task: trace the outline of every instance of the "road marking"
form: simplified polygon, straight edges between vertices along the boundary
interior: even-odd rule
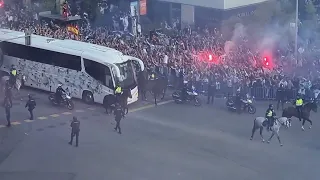
[[[144,106],[134,109],[129,110],[129,113],[135,112],[147,109],[154,107],[157,107],[153,104],[149,104],[149,105]],[[170,100],[166,101],[158,103],[158,105],[162,105],[167,104],[173,102],[173,100]],[[44,120],[48,119],[48,117],[42,116],[40,117],[36,118],[40,120]],[[55,118],[61,116],[58,114],[54,114],[50,115],[50,116]],[[70,115],[73,113],[69,112],[64,112],[60,114],[66,115]],[[21,123],[16,121],[11,123],[13,125],[20,125]],[[29,123],[34,122],[34,120],[30,120],[28,119],[23,121]],[[89,108],[86,109],[90,110],[96,110],[95,108],[89,107]],[[83,110],[77,110],[74,112],[86,112]],[[0,128],[4,128],[7,126],[3,125],[0,125]]]
[[[43,116],[42,117],[38,117],[39,120],[44,120],[49,118]]]
[[[35,121],[33,120],[23,120],[28,123],[33,122]]]
[[[50,116],[55,118],[61,116],[58,114],[54,114],[50,115]]]
[[[18,122],[11,122],[11,125],[20,125],[22,123]]]
[[[128,112],[130,113],[139,111],[147,109],[154,107],[157,107],[153,104],[149,105],[144,106],[134,109],[129,110]],[[158,105],[162,105],[167,104],[173,102],[173,100],[170,100],[166,101],[158,103]]]

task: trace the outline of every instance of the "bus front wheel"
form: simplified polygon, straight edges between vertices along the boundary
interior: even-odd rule
[[[93,95],[90,91],[84,91],[82,97],[82,99],[85,103],[89,104],[93,104],[94,100]]]

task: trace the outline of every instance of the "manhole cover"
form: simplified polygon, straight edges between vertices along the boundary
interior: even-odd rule
[[[44,131],[44,129],[42,128],[40,128],[35,130],[39,131]]]
[[[55,128],[57,126],[51,125],[49,126],[47,127],[49,128]]]
[[[60,123],[61,126],[68,124],[66,123]]]

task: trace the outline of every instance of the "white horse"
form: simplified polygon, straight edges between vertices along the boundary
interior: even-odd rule
[[[289,128],[291,125],[291,120],[285,117],[281,117],[279,118],[275,118],[274,124],[271,128],[272,133],[270,137],[267,142],[270,143],[271,140],[274,135],[276,135],[280,144],[280,146],[283,146],[280,139],[279,132],[281,126],[286,126],[284,127]],[[254,134],[257,129],[260,129],[260,134],[262,142],[265,142],[264,138],[262,133],[265,126],[266,127],[268,124],[268,120],[264,117],[256,117],[254,120],[254,122],[252,130],[252,134],[250,140],[254,140],[253,139]]]

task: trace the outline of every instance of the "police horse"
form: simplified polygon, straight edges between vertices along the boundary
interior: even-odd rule
[[[19,91],[25,81],[25,76],[24,76],[20,74],[18,74],[16,80],[16,82],[15,83],[11,85],[13,90],[14,88],[17,92],[18,94],[19,92]],[[2,76],[1,79],[0,84],[1,88],[1,92],[4,92],[5,91],[6,83],[7,82],[9,82],[10,85],[10,76],[6,75],[4,76]]]
[[[109,95],[105,97],[103,101],[103,106],[105,109],[107,114],[112,113],[115,108],[115,103],[116,105],[117,100],[115,95]],[[123,109],[124,113],[124,114],[128,114],[128,106],[127,101],[128,103],[128,98],[132,98],[131,92],[130,89],[123,89],[123,93],[120,95],[119,99],[119,103]]]
[[[289,128],[291,125],[290,120],[286,117],[282,117],[278,118],[275,118],[273,126],[271,128],[272,133],[270,137],[267,142],[270,143],[270,142],[274,135],[276,135],[280,144],[280,146],[284,146],[283,145],[281,142],[279,134],[279,129],[280,131],[281,126],[286,126],[284,127]],[[254,134],[257,129],[259,129],[262,142],[265,142],[263,135],[263,129],[267,127],[268,123],[268,120],[264,117],[256,117],[254,120],[253,129],[252,127],[252,132],[250,140],[253,140]]]
[[[302,114],[301,116],[302,120],[303,120],[301,129],[304,130],[304,126],[306,120],[307,121],[310,123],[309,129],[311,129],[312,125],[312,121],[310,119],[310,114],[311,110],[315,112],[317,112],[317,103],[314,101],[310,101],[312,102],[307,102],[307,103],[303,105],[302,110]],[[289,107],[288,107],[283,110],[282,117],[287,117],[291,123],[291,119],[293,116],[299,118],[298,115],[298,113],[295,107],[291,106]]]
[[[160,95],[162,95],[161,100],[163,100],[164,99],[168,84],[168,78],[165,76],[160,76],[152,80],[146,80],[146,84],[144,86],[141,90],[142,95],[143,99],[147,100],[146,96],[147,92],[150,92],[153,96],[155,105],[157,105],[157,97]]]

